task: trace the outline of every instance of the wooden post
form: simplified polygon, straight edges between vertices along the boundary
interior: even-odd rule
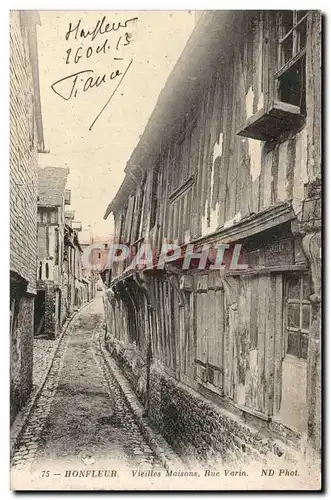
[[[313,232],[305,235],[303,239],[303,247],[309,262],[311,270],[313,287],[313,293],[310,298],[312,305],[312,319],[308,351],[307,376],[307,394],[308,416],[308,446],[307,453],[313,457],[319,458],[321,446],[321,232]]]
[[[172,273],[169,277],[169,282],[173,287],[176,290],[179,301],[178,305],[180,309],[179,308],[180,320],[180,331],[176,335],[176,351],[177,359],[175,371],[177,380],[181,380],[181,374],[183,366],[183,341],[184,331],[186,323],[186,319],[185,319],[187,311],[186,312],[185,306],[186,304],[184,291],[180,290],[179,281],[178,275]]]
[[[146,313],[147,318],[146,322],[145,327],[147,331],[147,341],[146,364],[146,384],[145,407],[145,416],[148,416],[149,412],[150,394],[150,379],[151,365],[153,357],[152,342],[152,331],[155,319],[155,305],[148,286],[148,279],[143,273],[139,273],[134,276],[135,281],[142,291],[146,299],[147,306],[146,309]]]
[[[314,220],[315,215],[311,213],[309,217],[305,214],[304,226],[305,234],[302,241],[303,249],[310,265],[314,293],[310,298],[312,305],[312,319],[308,351],[307,376],[308,433],[308,446],[307,453],[319,458],[321,443],[321,233],[319,228],[320,220]],[[321,178],[321,111],[322,97],[321,62],[321,11],[311,11],[308,16],[307,39],[306,72],[307,149],[308,180],[310,185]]]

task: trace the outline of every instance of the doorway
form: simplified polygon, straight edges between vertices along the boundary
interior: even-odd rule
[[[40,336],[44,335],[45,331],[45,291],[43,290],[39,290],[38,292],[37,290],[37,295],[35,300],[34,315],[34,335],[36,336]]]

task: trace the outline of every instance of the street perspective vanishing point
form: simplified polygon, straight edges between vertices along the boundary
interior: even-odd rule
[[[322,13],[314,10],[124,11],[14,11],[10,11],[10,486],[12,490],[201,491],[319,491],[322,486],[321,311],[322,307],[321,58]]]

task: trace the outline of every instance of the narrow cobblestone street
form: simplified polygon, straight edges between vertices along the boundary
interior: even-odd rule
[[[9,398],[9,470],[11,491],[156,491],[323,491],[323,282],[322,123],[323,96],[322,61],[324,11],[316,9],[208,9],[202,8],[165,10],[145,9],[10,9],[9,22],[9,117],[8,166],[10,244],[8,302],[3,304],[8,322]]]
[[[28,473],[39,485],[42,478],[46,489],[51,484],[58,488],[64,485],[70,471],[95,470],[115,470],[118,475],[122,464],[123,470],[138,469],[161,469],[143,436],[123,398],[115,380],[106,366],[99,348],[98,338],[102,330],[103,316],[102,296],[99,294],[96,299],[81,311],[74,319],[64,336],[55,357],[49,376],[32,412],[12,461],[14,475]],[[98,480],[104,485],[105,477],[100,477],[93,483],[99,488]],[[76,478],[84,484],[84,479],[89,483],[89,478]]]

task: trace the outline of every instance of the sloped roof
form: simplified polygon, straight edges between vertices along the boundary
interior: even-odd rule
[[[53,167],[46,167],[39,170],[38,177],[38,206],[46,207],[61,206],[63,202],[64,193],[68,175],[69,173],[69,168]]]

